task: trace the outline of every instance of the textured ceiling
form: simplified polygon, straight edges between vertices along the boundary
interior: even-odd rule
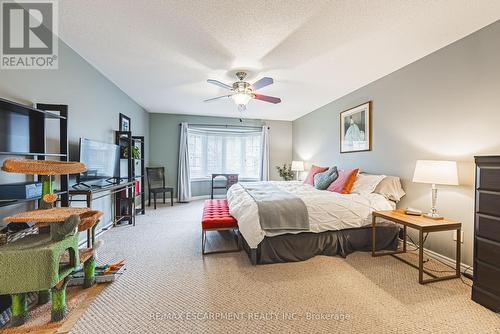
[[[294,1],[200,0],[196,1],[124,0],[65,0],[60,2],[60,34],[63,40],[148,111],[153,112],[240,117],[239,113],[231,100],[203,103],[204,99],[225,94],[224,89],[205,83],[208,77],[229,83],[236,81],[235,70],[248,69],[251,82],[268,75],[275,79],[274,85],[263,88],[259,93],[281,97],[283,102],[275,105],[253,100],[242,117],[270,119],[293,120],[331,101],[386,75],[487,25],[500,19],[500,0],[416,0],[408,1],[394,0]]]

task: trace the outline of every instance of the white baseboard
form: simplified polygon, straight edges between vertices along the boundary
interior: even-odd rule
[[[428,249],[424,247],[424,254],[429,255],[427,256],[435,260],[440,261],[448,265],[453,268],[455,268],[456,263],[454,259],[448,257],[431,250]],[[472,274],[473,270],[473,269],[472,265],[468,265],[461,262],[460,265],[462,274],[466,269],[468,271],[467,272]],[[412,241],[407,241],[407,246],[411,246],[417,248],[418,246],[411,242]],[[400,246],[402,246],[402,240],[398,240],[400,241]]]
[[[199,196],[193,196],[192,195],[191,200],[195,201],[196,200],[210,199],[211,197],[211,195],[201,195]],[[226,198],[226,194],[216,195],[214,193],[214,199],[222,199]]]
[[[112,227],[113,227],[113,223],[114,222],[110,221],[98,231],[95,236],[96,239],[100,236],[106,232]],[[86,247],[87,239],[88,238],[85,238],[80,241],[79,242],[78,246],[81,247],[85,245]]]

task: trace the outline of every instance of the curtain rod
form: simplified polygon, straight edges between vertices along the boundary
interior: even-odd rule
[[[238,128],[252,128],[259,129],[262,127],[260,126],[252,126],[236,125],[232,125],[224,124],[226,125],[214,124],[204,124],[188,123],[188,127],[189,125],[194,126],[200,126],[217,127],[223,127],[227,128],[231,127]],[[179,126],[183,125],[181,124],[183,123],[179,123]],[[269,125],[266,129],[270,129]]]

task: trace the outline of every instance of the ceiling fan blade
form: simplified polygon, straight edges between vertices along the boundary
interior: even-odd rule
[[[216,85],[226,89],[232,89],[232,86],[228,85],[217,80],[209,79],[207,81],[208,83]]]
[[[204,100],[203,102],[209,102],[224,98],[230,97],[232,95],[223,95],[225,96],[221,96],[217,97]]]
[[[255,98],[254,96],[255,99],[276,104],[281,102],[281,99],[276,97],[264,95],[256,94],[254,94]]]
[[[255,82],[252,86],[253,90],[257,90],[269,85],[273,84],[273,79],[269,77],[264,77],[259,80]]]

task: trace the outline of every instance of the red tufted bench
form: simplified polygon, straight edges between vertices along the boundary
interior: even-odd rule
[[[238,227],[236,219],[230,215],[227,201],[226,199],[212,200],[205,200],[202,218],[202,254],[233,252],[242,250],[241,249],[240,243],[237,231]],[[231,249],[229,250],[205,252],[206,236],[206,231],[220,231],[222,230],[231,230],[234,232],[237,244],[237,249]]]

